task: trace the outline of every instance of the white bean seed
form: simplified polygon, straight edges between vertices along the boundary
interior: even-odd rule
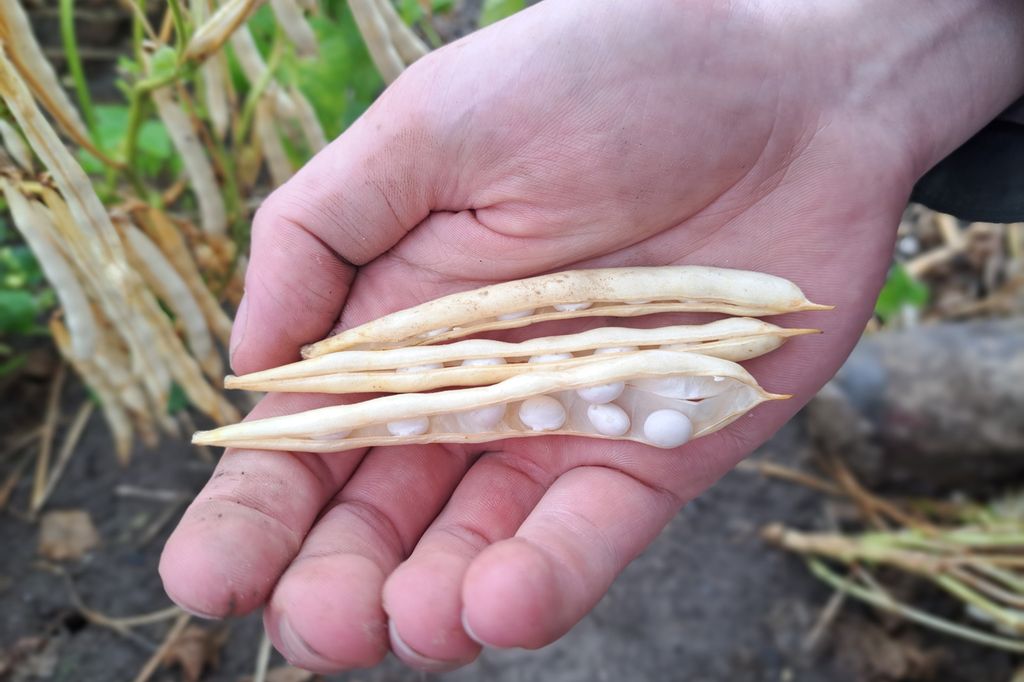
[[[505,415],[507,406],[504,404],[499,404],[485,407],[465,412],[460,415],[460,422],[467,431],[474,433],[487,432],[494,431]]]
[[[519,311],[507,313],[498,316],[497,320],[504,321],[515,320],[532,315],[536,311],[533,309],[528,309]]]
[[[566,417],[565,409],[556,399],[549,396],[542,395],[525,399],[519,408],[519,417],[525,426],[534,431],[549,431],[558,429],[565,423]]]
[[[603,384],[581,388],[576,391],[580,398],[590,403],[598,404],[609,403],[618,398],[624,390],[625,386],[625,382],[615,382],[613,383]]]
[[[593,404],[588,407],[587,414],[589,421],[600,434],[610,436],[620,436],[626,433],[630,427],[630,419],[622,408],[612,403],[606,404]]]
[[[675,410],[667,409],[663,409],[652,412],[644,422],[644,434],[647,440],[658,447],[669,448],[677,447],[687,442],[692,435],[693,426],[690,420],[683,414]]]
[[[422,335],[426,338],[432,338],[438,336],[447,332],[452,329],[449,327],[443,327],[438,329],[430,330]]]
[[[428,364],[406,367],[401,367],[396,369],[396,373],[400,374],[415,373],[421,373],[443,368],[443,363],[431,363],[433,364]]]
[[[529,359],[529,364],[557,362],[568,360],[573,358],[572,353],[553,353],[551,354],[544,354],[532,356]]]
[[[350,431],[340,431],[319,435],[312,435],[309,437],[313,440],[322,441],[338,440],[346,438],[350,433]]]
[[[556,311],[563,312],[570,312],[584,310],[590,308],[593,304],[590,302],[580,302],[578,303],[574,303],[556,304],[553,306]]]
[[[468,367],[497,366],[506,364],[506,360],[501,357],[490,357],[486,358],[474,358],[463,360],[461,366]]]
[[[386,426],[391,435],[401,437],[424,435],[429,429],[430,423],[428,417],[420,417],[388,422]]]
[[[598,348],[593,351],[594,355],[637,352],[639,349],[635,346],[619,346],[615,347],[610,347]]]

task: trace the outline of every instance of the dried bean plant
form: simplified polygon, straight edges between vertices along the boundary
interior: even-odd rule
[[[321,10],[314,1],[272,0],[264,11],[260,0],[168,0],[160,23],[151,24],[152,6],[128,0],[132,15],[132,69],[122,84],[127,103],[119,144],[107,145],[84,75],[74,29],[73,1],[59,3],[65,58],[78,101],[77,108],[35,37],[25,7],[16,0],[0,0],[0,139],[0,187],[11,221],[39,264],[59,305],[48,325],[58,349],[91,388],[113,433],[118,457],[126,462],[137,436],[152,445],[160,432],[176,434],[182,430],[172,408],[181,396],[216,424],[236,421],[240,415],[219,389],[231,324],[228,310],[237,300],[254,198],[287,180],[301,162],[327,145],[321,115],[300,88],[280,72],[283,59],[314,61],[323,57],[310,19]],[[387,1],[351,4],[351,13],[366,33],[369,53],[395,56],[389,63],[377,61],[386,82],[428,50]],[[142,163],[147,124],[161,123],[180,163],[182,176],[147,170]],[[249,24],[257,11],[272,13],[273,35],[260,47]]]

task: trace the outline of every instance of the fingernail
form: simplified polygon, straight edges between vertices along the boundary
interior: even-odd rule
[[[463,611],[461,615],[461,623],[464,631],[468,637],[482,646],[492,648],[498,648],[493,645],[483,640],[478,636],[474,632],[470,626],[465,611]]]
[[[313,660],[319,660],[320,656],[310,648],[294,629],[286,617],[281,616],[278,625],[278,635],[281,642],[281,654],[290,662],[295,661],[300,662],[309,662]]]
[[[234,363],[234,357],[238,348],[243,342],[245,337],[247,321],[247,313],[248,301],[247,294],[243,294],[242,298],[237,309],[232,327],[230,343],[229,356],[232,366]]]
[[[392,649],[406,664],[426,672],[447,672],[462,666],[467,662],[461,661],[446,661],[429,658],[414,650],[402,640],[393,621],[389,621],[388,629]]]

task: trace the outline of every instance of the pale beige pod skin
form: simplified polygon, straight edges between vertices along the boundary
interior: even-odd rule
[[[827,310],[831,307],[812,303],[795,284],[783,278],[762,273],[701,266],[665,266],[659,267],[615,268],[568,271],[497,284],[470,291],[456,293],[387,315],[305,347],[302,356],[310,358],[345,349],[384,349],[439,343],[486,331],[520,327],[544,321],[589,316],[631,317],[666,312],[712,312],[740,316],[760,316],[802,311]]]
[[[195,434],[192,443],[240,448],[328,453],[373,446],[437,443],[472,443],[544,435],[564,435],[632,441],[659,447],[674,447],[682,442],[654,441],[648,435],[663,436],[664,429],[651,427],[652,414],[681,416],[688,426],[683,442],[715,432],[763,402],[790,397],[765,392],[748,372],[736,363],[699,354],[664,350],[650,350],[602,356],[601,360],[560,369],[541,367],[492,385],[430,393],[395,394],[352,404],[322,408],[285,416],[245,422]],[[578,390],[621,382],[626,385],[613,401],[598,403],[619,406],[629,422],[625,430],[611,436],[600,432],[587,414],[595,402],[584,399]],[[565,413],[560,427],[545,430],[532,428],[522,419],[533,418],[523,404],[540,398],[556,400]],[[480,431],[478,415],[486,415],[490,410],[493,424]],[[413,435],[393,435],[399,425],[407,433],[409,424],[420,424]],[[671,396],[684,389],[688,399]],[[545,419],[534,422],[543,426]]]
[[[415,392],[453,386],[478,386],[498,382],[538,368],[530,360],[570,353],[572,358],[551,362],[550,369],[561,370],[607,358],[605,351],[665,349],[699,353],[736,362],[747,360],[775,350],[793,336],[819,332],[813,329],[789,329],[752,318],[728,318],[701,325],[672,326],[649,329],[606,327],[569,335],[536,338],[518,343],[476,339],[435,346],[420,346],[385,350],[341,351],[242,376],[228,376],[225,381],[226,388],[275,392],[344,393],[357,392]]]

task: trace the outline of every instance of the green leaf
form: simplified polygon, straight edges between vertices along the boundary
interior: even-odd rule
[[[34,286],[43,282],[43,274],[34,256],[27,246],[22,243],[8,246],[0,247],[0,287],[7,289],[21,289]]]
[[[35,299],[30,292],[23,290],[0,290],[0,334],[9,334],[28,333],[33,330],[38,311]]]
[[[169,414],[175,414],[184,410],[188,407],[189,403],[187,396],[181,387],[176,383],[172,383],[169,392],[167,409]]]
[[[156,78],[165,78],[171,76],[175,71],[177,67],[177,56],[174,49],[169,46],[163,46],[153,53],[150,63],[150,76]]]
[[[909,306],[920,309],[928,302],[930,293],[928,287],[923,283],[911,276],[901,264],[895,264],[890,270],[888,278],[880,293],[875,306],[875,313],[885,322],[899,314],[904,307]]]
[[[480,22],[481,27],[497,22],[525,8],[525,0],[485,0],[481,11]]]
[[[174,171],[180,163],[165,127],[160,120],[153,118],[143,121],[140,127],[135,165],[144,176],[153,177],[167,170]],[[101,149],[115,157],[121,153],[128,125],[129,111],[126,105],[96,105],[95,110],[97,123],[96,142]],[[79,159],[87,173],[102,173],[106,168],[88,152],[79,152]]]

